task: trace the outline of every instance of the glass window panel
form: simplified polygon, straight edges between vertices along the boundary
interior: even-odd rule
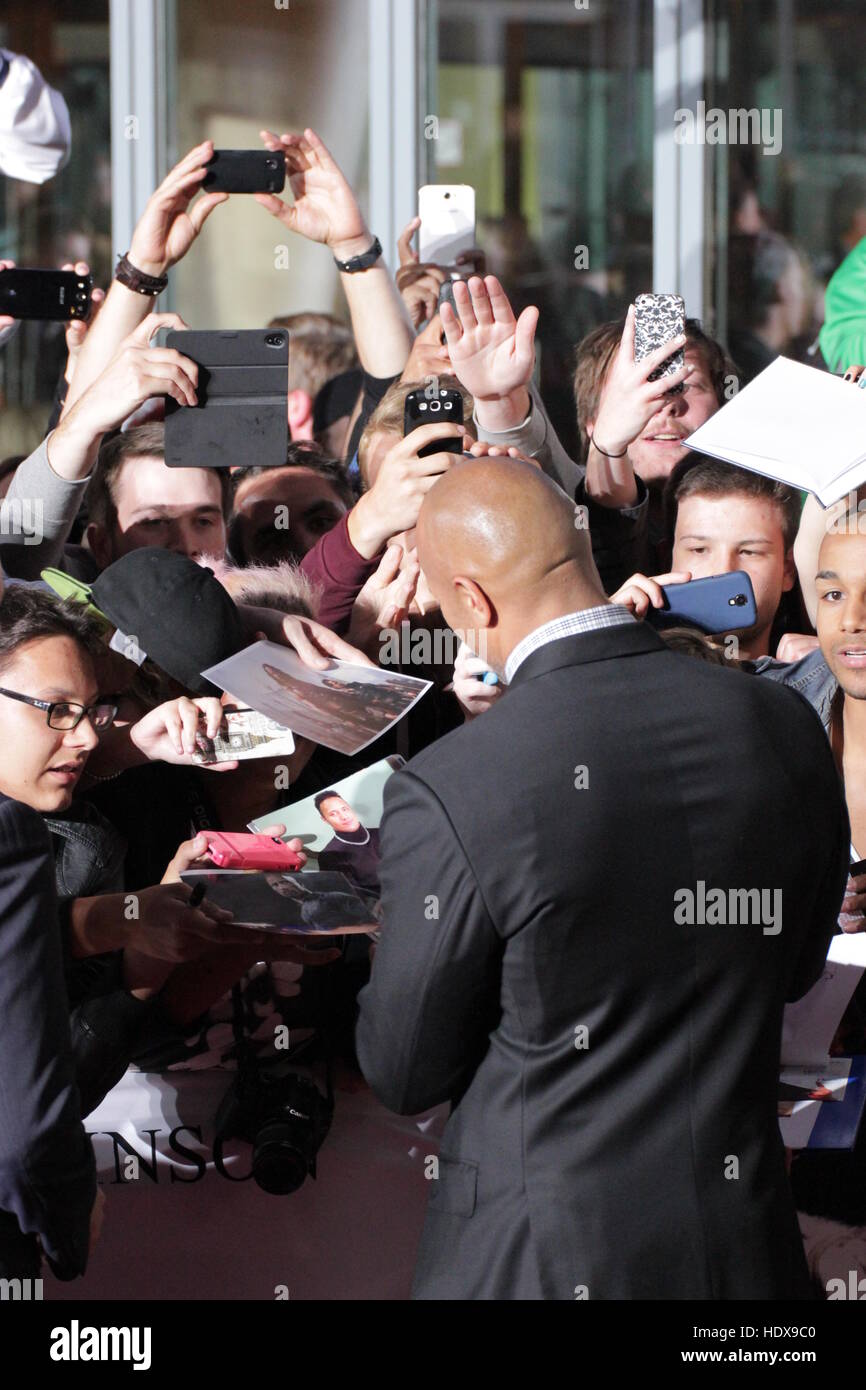
[[[629,0],[614,4],[596,0],[585,10],[541,0],[476,0],[471,7],[458,0],[439,0],[429,8],[427,110],[439,119],[438,139],[421,139],[422,180],[429,182],[467,182],[475,187],[479,243],[487,254],[490,271],[500,276],[517,312],[530,303],[540,307],[538,372],[545,401],[565,447],[576,452],[577,436],[571,383],[575,343],[598,323],[622,313],[633,295],[652,285],[652,5]]]
[[[37,65],[46,81],[64,96],[71,116],[72,142],[69,164],[42,186],[0,176],[0,257],[12,258],[21,266],[58,268],[64,261],[82,259],[89,262],[97,284],[106,286],[112,273],[110,233],[111,216],[108,0],[64,0],[63,6],[34,5],[31,0],[7,0],[0,16],[0,46],[28,57]],[[66,356],[63,324],[24,322],[0,354],[0,458],[29,451],[40,441]]]

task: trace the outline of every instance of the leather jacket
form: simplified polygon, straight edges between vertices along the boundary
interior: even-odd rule
[[[122,973],[123,956],[120,950],[89,957],[73,958],[70,947],[69,910],[72,899],[122,891],[125,841],[108,821],[88,802],[75,803],[64,816],[45,816],[53,848],[67,987],[70,1001],[70,1024],[73,1060],[84,1116],[92,1111],[125,1073],[144,1026],[153,1014],[156,1001],[139,1001],[124,988]]]

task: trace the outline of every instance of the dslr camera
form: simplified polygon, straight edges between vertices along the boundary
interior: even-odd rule
[[[253,1057],[239,1059],[238,1074],[220,1103],[215,1119],[216,1138],[221,1141],[239,1137],[253,1145],[252,1176],[261,1189],[275,1195],[287,1195],[299,1189],[309,1173],[315,1179],[317,1153],[329,1130],[333,1114],[333,1099],[325,1097],[312,1080],[295,1072],[281,1073],[258,1063]]]

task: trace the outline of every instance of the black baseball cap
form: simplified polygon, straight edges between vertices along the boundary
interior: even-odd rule
[[[109,566],[92,584],[90,592],[97,607],[123,633],[134,637],[139,648],[159,667],[193,693],[203,695],[221,693],[200,673],[248,645],[235,603],[211,571],[186,556],[163,548],[148,547],[131,551]]]

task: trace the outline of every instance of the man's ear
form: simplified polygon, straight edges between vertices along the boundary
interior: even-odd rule
[[[100,524],[92,522],[87,525],[84,539],[86,547],[90,550],[100,569],[105,569],[112,562],[112,556],[110,538],[106,529]]]
[[[288,421],[291,440],[313,440],[313,401],[311,396],[306,392],[300,389],[289,391],[288,400]]]
[[[457,602],[470,620],[466,625],[475,628],[488,628],[495,624],[497,617],[495,607],[487,595],[473,579],[458,575],[454,577],[453,583]]]
[[[788,592],[795,586],[798,577],[794,555],[793,547],[786,550],[785,557],[783,577],[782,592]]]

